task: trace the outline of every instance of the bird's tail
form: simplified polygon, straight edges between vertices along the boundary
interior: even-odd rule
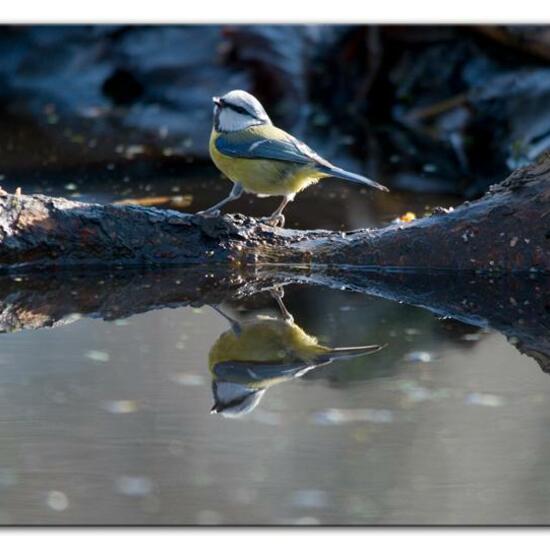
[[[344,359],[356,357],[369,354],[374,353],[379,351],[385,347],[385,345],[365,345],[367,346],[348,347],[332,348],[326,354],[326,360]]]
[[[363,176],[344,170],[334,166],[328,167],[323,166],[321,170],[322,173],[327,175],[357,183],[370,186],[375,188],[381,191],[389,192],[389,189],[382,185]]]

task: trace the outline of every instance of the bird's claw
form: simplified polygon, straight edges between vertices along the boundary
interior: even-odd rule
[[[277,286],[272,288],[269,290],[270,294],[275,298],[278,298],[283,299],[285,295],[284,289],[281,286]]]
[[[207,210],[200,211],[195,214],[204,217],[216,217],[220,216],[222,210],[218,209],[205,209]]]
[[[283,214],[279,214],[279,215],[260,218],[260,222],[273,227],[278,227],[283,228],[285,224],[285,217]]]

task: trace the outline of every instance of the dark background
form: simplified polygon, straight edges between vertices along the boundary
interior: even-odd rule
[[[0,184],[6,187],[50,182],[60,178],[99,184],[104,173],[120,178],[184,174],[208,161],[207,145],[211,122],[211,96],[241,87],[257,95],[277,124],[301,137],[329,159],[370,175],[394,189],[474,197],[515,168],[533,160],[550,145],[550,28],[538,26],[343,26],[312,25],[180,26],[79,25],[75,26],[2,26],[0,34]]]

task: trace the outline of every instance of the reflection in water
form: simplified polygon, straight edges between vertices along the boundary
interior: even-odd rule
[[[172,270],[33,274],[0,278],[0,333],[0,378],[0,524],[137,524],[295,524],[547,523],[550,516],[550,477],[548,473],[550,405],[550,380],[542,368],[549,364],[549,279],[538,275],[503,277],[429,273],[322,272],[290,273],[281,266],[271,272],[219,273],[197,267]],[[269,394],[254,411],[230,422],[208,413],[213,395],[206,359],[230,323],[233,340],[261,321],[260,313],[268,313],[273,324],[300,335],[300,342],[315,336],[325,348],[366,343],[390,344],[383,352],[307,371],[299,383],[275,384],[296,375],[289,369],[267,380],[271,365],[258,368],[264,376],[251,382],[259,387],[268,380]],[[283,309],[276,312],[267,290],[285,283],[285,304],[295,320]],[[273,363],[287,361],[289,347],[283,346],[283,357]]]
[[[350,359],[378,351],[383,347],[378,345],[370,345],[354,347],[331,348],[319,344],[316,338],[308,334],[294,322],[293,318],[284,305],[281,292],[272,292],[273,296],[278,305],[282,319],[261,316],[242,323],[230,317],[215,306],[215,309],[231,323],[231,329],[221,334],[210,350],[209,359],[209,367],[213,378],[212,387],[214,402],[211,412],[218,413],[228,417],[240,417],[254,410],[269,387],[299,377],[314,369],[328,364],[337,359]]]

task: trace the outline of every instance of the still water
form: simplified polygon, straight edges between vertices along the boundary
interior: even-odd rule
[[[1,321],[11,329],[0,335],[0,523],[7,524],[458,524],[548,523],[550,516],[550,436],[550,379],[533,357],[521,354],[511,341],[485,323],[463,323],[423,308],[347,289],[295,283],[247,295],[226,294],[211,300],[199,294],[186,301],[165,296],[142,307],[131,305],[163,289],[130,285],[122,291],[98,272],[87,295],[76,283],[34,289],[32,276],[10,279],[10,291],[4,291]],[[350,225],[385,220],[404,212],[399,198],[371,212],[347,198],[357,209],[337,212]],[[178,285],[187,275],[168,271],[162,276]],[[379,345],[381,349],[358,349],[335,352],[331,348]],[[315,211],[335,214],[331,204],[324,201]],[[107,194],[94,197],[107,201],[117,198]],[[421,212],[425,207],[426,197],[415,205]],[[320,227],[314,219],[302,224]],[[167,193],[176,185],[168,180]]]
[[[266,387],[255,409],[236,418],[210,414],[214,401],[208,355],[222,334],[231,329],[228,321],[210,306],[152,311],[112,322],[84,318],[57,328],[2,334],[0,381],[1,400],[0,513],[1,523],[151,523],[158,524],[297,523],[546,523],[550,513],[550,480],[547,467],[550,380],[530,357],[523,356],[501,335],[436,318],[426,311],[376,298],[326,289],[294,287],[287,290],[285,302],[298,327],[328,346],[388,345],[375,354],[333,361],[295,379],[241,380]],[[255,323],[255,316],[281,318],[269,295],[256,311],[238,311],[224,305],[225,312]],[[281,362],[288,360],[282,347]]]

